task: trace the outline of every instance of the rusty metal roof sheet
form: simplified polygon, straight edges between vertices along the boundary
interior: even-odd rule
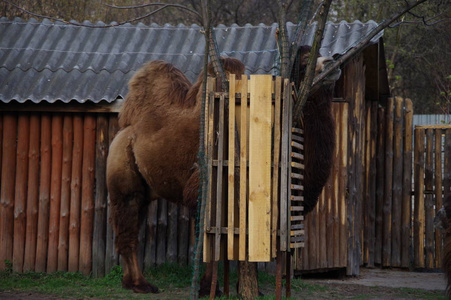
[[[37,103],[44,101],[52,103],[58,100],[65,102],[74,101],[82,103],[88,101],[97,103],[103,100],[109,102],[125,96],[127,92],[127,82],[135,71],[146,61],[158,59],[169,61],[184,72],[193,83],[202,69],[204,46],[204,38],[201,27],[197,25],[186,26],[130,24],[116,27],[96,28],[70,25],[58,22],[15,19],[0,18],[0,101],[7,103],[14,100],[21,103],[28,100]],[[269,25],[248,25],[242,26],[234,25],[228,26],[221,25],[215,28],[216,37],[221,55],[238,58],[245,63],[247,74],[275,74],[277,70],[276,60],[277,50],[275,35],[277,24]],[[346,49],[353,46],[363,36],[378,25],[372,21],[366,23],[356,22],[327,23],[320,54],[326,56],[343,53]],[[309,28],[307,43],[311,45],[315,28],[315,24]],[[296,25],[288,22],[287,26],[290,37],[294,33]],[[105,25],[102,21],[94,24],[86,21],[82,25]],[[373,38],[372,43],[376,43],[383,33]]]

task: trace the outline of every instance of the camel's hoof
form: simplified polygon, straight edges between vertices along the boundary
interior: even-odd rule
[[[145,284],[142,284],[133,286],[132,290],[136,293],[159,293],[159,289],[155,286],[149,283]]]
[[[199,291],[199,298],[208,297],[210,294],[210,289],[208,288],[200,288]],[[222,297],[223,295],[223,294],[219,288],[217,286],[215,293],[215,297],[218,298]]]
[[[124,278],[122,282],[122,284],[123,288],[132,290],[136,293],[158,293],[159,291],[158,287],[155,286],[146,281],[144,281],[138,284],[133,284],[133,282]]]

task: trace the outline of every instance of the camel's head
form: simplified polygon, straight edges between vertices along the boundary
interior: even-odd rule
[[[309,60],[311,47],[304,45],[299,48],[297,53],[294,65],[292,71],[291,76],[291,80],[297,83],[301,82],[304,78],[306,72],[306,68]],[[318,57],[315,70],[316,75],[320,74],[324,70],[325,70],[327,66],[334,62],[334,59],[331,57]],[[322,84],[330,84],[338,80],[341,74],[341,69],[337,68],[327,75],[327,76]]]
[[[227,57],[220,57],[220,60],[227,77],[231,74],[235,74],[237,77],[237,79],[241,79],[241,75],[245,73],[245,67],[243,63],[239,60],[235,58]],[[214,71],[214,67],[211,61],[208,65],[208,74],[215,77],[216,76]]]

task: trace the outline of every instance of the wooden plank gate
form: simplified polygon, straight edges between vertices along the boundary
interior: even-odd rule
[[[210,77],[208,85],[210,91],[207,103],[205,128],[206,138],[205,150],[208,163],[208,185],[205,224],[204,262],[217,261],[225,254],[229,260],[246,260],[260,262],[268,262],[277,256],[278,250],[285,251],[304,246],[304,234],[302,197],[303,161],[303,143],[302,130],[291,127],[292,88],[288,80],[283,82],[279,76],[273,80],[272,75],[251,75],[249,80],[245,75],[239,81],[232,75],[229,82],[230,88],[229,93],[215,91],[215,81]],[[222,249],[227,249],[227,253],[221,253]]]
[[[414,255],[414,268],[429,269],[440,268],[442,259],[441,252],[443,245],[442,233],[433,227],[433,220],[436,213],[442,206],[443,199],[451,193],[451,125],[434,125],[430,126],[415,126],[415,132],[414,155],[414,217],[413,239]]]

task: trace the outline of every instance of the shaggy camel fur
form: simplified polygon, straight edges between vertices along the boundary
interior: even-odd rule
[[[141,293],[158,292],[158,288],[146,281],[139,267],[137,256],[139,228],[144,219],[149,201],[161,197],[173,202],[182,204],[192,209],[196,207],[199,175],[195,165],[199,139],[201,86],[203,75],[201,74],[197,82],[192,86],[182,72],[169,63],[161,61],[152,61],[137,71],[129,83],[129,91],[119,116],[120,130],[110,146],[107,164],[107,185],[111,203],[111,218],[116,236],[116,250],[122,255],[124,271],[122,283],[124,287]],[[238,78],[244,73],[244,65],[236,59],[226,58],[223,62],[225,72],[237,74]],[[210,75],[214,74],[210,65],[209,70]]]
[[[318,198],[329,177],[333,161],[333,155],[335,144],[335,134],[334,119],[332,113],[332,103],[335,81],[341,76],[341,71],[337,68],[326,78],[319,89],[308,98],[303,111],[303,118],[302,122],[304,130],[304,173],[304,213],[306,214],[313,210],[318,201]],[[297,52],[295,63],[291,75],[291,80],[295,82],[299,89],[299,84],[305,76],[305,71],[311,48],[310,46],[301,46]],[[320,73],[327,64],[334,60],[331,58],[319,57],[316,66],[316,73]]]

